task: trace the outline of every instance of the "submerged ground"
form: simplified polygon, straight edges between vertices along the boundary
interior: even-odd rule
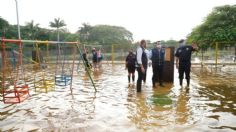
[[[38,93],[31,89],[31,97],[19,104],[12,105],[0,103],[0,131],[87,131],[115,131],[119,132],[128,131],[180,131],[232,131],[236,130],[236,85],[235,74],[206,69],[196,68],[192,68],[191,83],[189,92],[185,87],[181,88],[178,84],[178,74],[175,69],[175,80],[174,84],[165,84],[164,88],[157,87],[153,90],[151,81],[152,69],[148,69],[147,83],[143,85],[141,93],[136,93],[135,84],[128,87],[127,78],[127,73],[123,65],[113,65],[104,64],[100,71],[92,72],[98,91],[95,92],[89,79],[82,68],[74,77],[73,86],[73,94],[71,94],[69,87],[56,87],[55,91],[47,93]]]

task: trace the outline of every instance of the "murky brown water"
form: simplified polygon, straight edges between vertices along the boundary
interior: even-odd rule
[[[217,72],[208,72],[199,68],[194,68],[193,71],[190,90],[188,91],[178,85],[177,72],[175,74],[175,84],[165,84],[165,88],[157,88],[153,89],[151,83],[151,67],[148,71],[147,82],[143,87],[141,93],[136,93],[135,85],[128,87],[127,78],[127,73],[124,69],[124,65],[104,65],[102,70],[93,73],[98,92],[96,94],[88,77],[83,71],[79,72],[74,78],[73,87],[73,95],[71,95],[69,87],[56,87],[55,92],[43,93],[36,93],[31,89],[31,97],[22,103],[13,105],[0,103],[0,131],[89,131],[115,131],[119,132],[128,131],[188,131],[232,131],[236,130],[236,83],[235,75]],[[154,103],[153,100],[154,96],[158,102],[164,98],[164,102]]]

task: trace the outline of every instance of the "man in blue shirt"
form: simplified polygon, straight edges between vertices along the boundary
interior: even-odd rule
[[[163,74],[163,70],[165,58],[165,50],[166,49],[162,48],[160,41],[157,41],[156,43],[156,47],[152,49],[150,53],[149,52],[149,57],[152,61],[153,75],[152,79],[153,87],[154,89],[156,81],[159,81],[159,85],[162,87],[164,87],[162,78]]]

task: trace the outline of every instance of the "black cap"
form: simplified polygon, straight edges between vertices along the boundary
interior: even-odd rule
[[[178,42],[181,43],[185,42],[184,41],[184,39],[182,39]]]

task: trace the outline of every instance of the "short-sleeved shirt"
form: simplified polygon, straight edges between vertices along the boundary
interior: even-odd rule
[[[126,61],[127,67],[135,67],[136,55],[134,54],[130,54],[126,57]]]
[[[186,45],[188,46],[183,46],[178,48],[175,54],[176,57],[178,57],[180,62],[191,62],[191,57],[192,51],[196,51],[195,50],[192,46]]]

